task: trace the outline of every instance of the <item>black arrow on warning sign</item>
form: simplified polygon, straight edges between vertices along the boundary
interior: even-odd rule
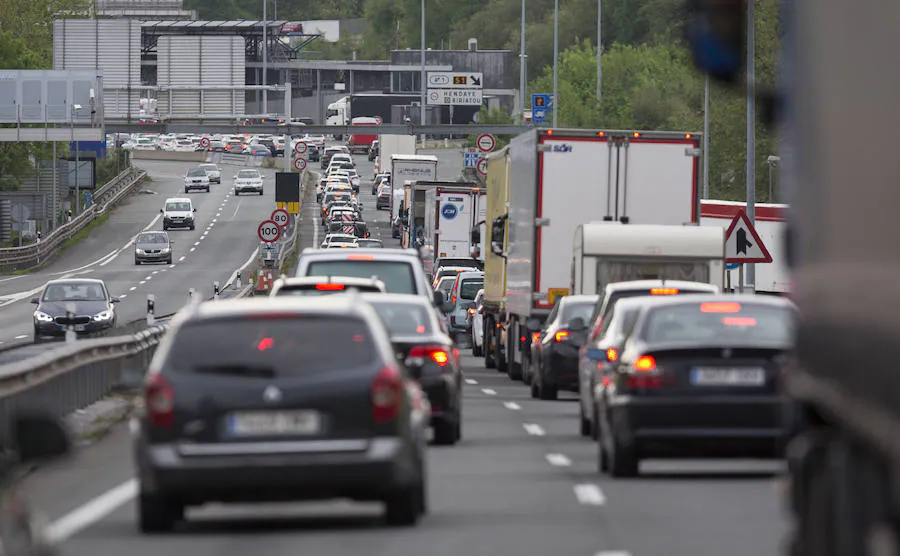
[[[750,242],[747,237],[747,233],[745,229],[739,228],[736,233],[737,233],[736,240],[736,250],[737,254],[747,254],[747,250],[753,247],[753,243]]]
[[[470,78],[475,86],[480,86],[481,84],[481,79],[473,75],[471,75]]]

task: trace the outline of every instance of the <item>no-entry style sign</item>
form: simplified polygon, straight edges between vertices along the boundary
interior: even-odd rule
[[[210,145],[210,140],[205,137],[201,139],[199,143],[202,148],[208,148]]]
[[[261,223],[258,228],[258,236],[261,242],[270,243],[276,242],[280,238],[281,232],[281,228],[274,220],[268,220]]]
[[[308,148],[306,143],[302,141],[297,141],[294,146],[294,151],[298,154],[303,155],[301,154],[307,153],[306,152]]]
[[[296,170],[301,171],[305,170],[307,166],[306,160],[302,158],[297,158],[296,160],[295,158],[293,165]]]
[[[490,152],[494,150],[496,143],[494,137],[490,134],[485,133],[478,136],[476,144],[478,148],[481,152]]]
[[[289,213],[283,209],[277,209],[270,215],[270,220],[276,223],[279,227],[284,228],[289,223],[290,219]]]

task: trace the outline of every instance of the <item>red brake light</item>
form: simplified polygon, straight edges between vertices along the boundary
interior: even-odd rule
[[[532,337],[532,342],[538,342],[540,337],[540,332],[533,332]]]
[[[656,369],[656,362],[654,357],[647,355],[643,355],[636,359],[633,365],[635,370],[643,372],[647,372],[652,371]]]
[[[145,385],[144,396],[146,414],[151,425],[162,428],[171,428],[174,421],[174,391],[169,383],[165,378],[158,374],[154,374],[149,377]]]
[[[386,367],[381,370],[372,383],[372,410],[373,420],[377,423],[388,423],[397,418],[402,402],[403,388],[401,375],[395,368]]]
[[[741,311],[741,304],[736,302],[706,302],[700,304],[700,311],[706,313],[737,313]]]
[[[269,349],[274,346],[274,339],[269,337],[261,339],[258,345],[258,351],[264,351]]]
[[[468,312],[470,315],[474,315],[475,313],[475,309],[469,307]]]
[[[329,283],[325,283],[321,284],[317,284],[316,287],[317,290],[326,291],[340,291],[345,289],[345,286],[343,284]]]
[[[455,304],[457,300],[457,298],[456,296],[452,296],[451,299],[451,303],[453,303]]]
[[[561,342],[568,338],[569,334],[567,331],[560,331],[555,333],[555,341],[557,342]]]
[[[606,350],[606,354],[608,361],[616,361],[618,358],[618,353],[616,349],[614,348],[609,348]]]
[[[360,254],[358,255],[349,255],[347,256],[347,260],[374,260],[374,255],[368,255]]]
[[[420,359],[415,363],[424,364],[426,359],[429,359],[443,368],[449,360],[449,354],[442,346],[415,346],[409,351],[408,356],[409,359]]]
[[[727,326],[755,326],[757,322],[755,318],[739,317],[725,317],[722,319],[722,323]]]
[[[677,295],[680,291],[676,288],[652,288],[650,293],[653,295]]]

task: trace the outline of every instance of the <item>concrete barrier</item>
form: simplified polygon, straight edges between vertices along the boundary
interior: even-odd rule
[[[184,152],[174,152],[158,150],[148,151],[150,150],[136,150],[132,152],[132,160],[148,160],[171,161],[198,162],[204,162],[207,155],[206,151]]]
[[[261,167],[264,160],[269,157],[253,156],[243,154],[231,153],[211,152],[206,155],[205,161],[209,163],[232,165],[246,167]]]

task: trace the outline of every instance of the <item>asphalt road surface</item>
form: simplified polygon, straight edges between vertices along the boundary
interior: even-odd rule
[[[151,537],[137,533],[134,500],[136,489],[127,428],[124,424],[94,445],[27,478],[25,490],[35,506],[45,511],[52,522],[51,531],[65,541],[63,553],[68,556],[190,554],[194,556],[285,556],[299,554],[422,556],[482,556],[563,554],[573,556],[757,556],[778,554],[787,527],[780,505],[777,474],[782,471],[781,463],[760,461],[647,461],[641,478],[623,480],[597,474],[597,444],[578,435],[578,408],[573,394],[562,394],[559,401],[532,400],[525,386],[485,367],[480,359],[465,356],[463,441],[456,446],[429,448],[429,513],[415,528],[395,529],[382,525],[380,506],[342,502],[253,506],[212,505],[188,511],[188,521],[173,534]],[[374,207],[361,162],[363,201],[371,221]],[[386,233],[385,246],[397,245]],[[456,178],[449,170],[440,179]],[[384,212],[375,214],[375,219],[386,220]]]
[[[92,230],[89,236],[67,250],[48,267],[34,274],[0,277],[0,346],[31,341],[33,333],[32,318],[34,307],[29,302],[48,280],[66,277],[98,278],[105,281],[112,295],[123,299],[117,308],[119,325],[145,317],[147,294],[155,294],[157,315],[175,312],[187,302],[189,288],[206,298],[213,296],[213,283],[218,280],[223,287],[236,269],[244,265],[258,246],[257,227],[275,208],[274,170],[262,170],[266,178],[265,194],[234,196],[231,188],[233,172],[238,167],[222,165],[223,184],[212,184],[210,193],[194,191],[186,195],[183,190],[183,176],[192,163],[141,161],[140,166],[149,172],[151,179],[140,187],[147,193],[134,193],[114,210],[107,221]],[[167,197],[191,197],[197,211],[196,230],[174,229],[168,231],[173,242],[173,264],[134,264],[132,240],[141,230],[162,230],[160,211]]]

